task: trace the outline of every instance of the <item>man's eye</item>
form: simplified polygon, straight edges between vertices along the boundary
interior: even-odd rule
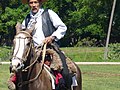
[[[35,4],[40,3],[36,1],[34,2],[29,2],[29,4],[33,4],[34,3]]]

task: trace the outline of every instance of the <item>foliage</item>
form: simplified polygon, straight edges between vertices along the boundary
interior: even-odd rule
[[[98,43],[100,40],[103,45],[106,40],[107,33],[111,10],[112,8],[113,0],[56,0],[47,0],[47,2],[42,6],[45,8],[49,8],[55,11],[60,17],[67,26],[68,28],[67,32],[65,36],[66,37],[61,40],[61,46],[74,46],[82,39],[90,37],[90,41],[92,39],[96,39]],[[18,21],[22,22],[25,17],[29,11],[28,5],[25,5],[21,4],[20,0],[1,0],[0,7],[0,14],[1,12],[0,21],[0,43],[3,44],[4,42],[8,42],[6,44],[10,46],[15,32],[15,28],[14,28],[17,21]],[[111,38],[110,42],[120,42],[119,37],[120,39],[120,16],[120,9],[119,11],[120,1],[118,0],[117,1],[115,12],[114,19],[112,27]]]
[[[88,38],[85,38],[79,41],[78,42],[75,46],[78,47],[83,46],[87,47],[86,46],[88,47],[97,46],[95,45],[97,40],[95,39],[91,39],[90,41],[90,37],[86,37]]]
[[[0,47],[0,62],[3,61],[8,61],[11,57],[11,51],[12,53],[11,47]]]
[[[74,45],[80,40],[84,38],[90,37],[92,40],[92,38],[96,38],[99,41],[100,40],[104,41],[103,40],[106,34],[104,30],[107,28],[108,18],[109,16],[107,14],[111,10],[106,10],[105,12],[105,10],[107,6],[111,7],[108,3],[106,7],[105,5],[107,2],[108,1],[98,0],[100,1],[92,0],[78,0],[80,1],[73,2],[73,7],[76,9],[70,12],[68,17],[71,17],[69,18],[68,19],[68,26],[69,30],[67,35],[71,37],[68,37],[68,41],[70,38],[73,45]]]
[[[111,44],[109,45],[108,58],[111,59],[119,59],[120,61],[120,43],[114,43],[116,44]]]
[[[5,9],[5,13],[2,14],[0,18],[1,18],[0,29],[0,35],[1,39],[0,37],[1,44],[10,45],[11,45],[13,38],[15,34],[15,26],[17,22],[22,22],[23,21],[23,17],[24,19],[25,17],[27,13],[28,12],[22,12],[25,11],[29,8],[26,6],[21,6],[17,8],[12,9],[14,8],[6,7]]]
[[[100,39],[99,41],[95,38],[93,38],[93,39],[89,37],[85,38],[84,38],[80,40],[79,40],[75,46],[76,47],[104,47],[104,45]]]

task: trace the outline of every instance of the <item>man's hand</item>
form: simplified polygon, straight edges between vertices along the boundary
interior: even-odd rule
[[[49,36],[48,38],[47,36],[43,42],[44,43],[50,44],[54,41],[52,40],[55,40],[55,37],[53,36]]]

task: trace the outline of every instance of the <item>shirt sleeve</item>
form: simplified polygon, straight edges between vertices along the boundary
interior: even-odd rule
[[[58,40],[62,38],[63,38],[66,33],[67,29],[67,27],[62,21],[57,14],[53,11],[49,9],[48,11],[51,21],[53,24],[53,25],[56,29],[56,32],[55,30],[51,36],[55,36],[57,38],[55,40],[57,41]]]

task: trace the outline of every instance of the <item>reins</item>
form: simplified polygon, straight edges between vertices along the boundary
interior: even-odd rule
[[[42,61],[41,66],[41,67],[38,73],[35,78],[31,79],[28,81],[26,81],[18,83],[18,87],[22,87],[22,86],[30,83],[33,82],[38,78],[42,71],[44,67],[44,62],[45,58],[46,50],[47,43],[46,42],[43,46]],[[29,66],[24,69],[25,70],[29,68],[37,62],[39,56],[37,56],[37,57],[33,63]]]
[[[28,69],[32,66],[37,62],[39,56],[37,55],[36,59],[28,66],[24,69],[21,71],[27,71],[27,69]]]

